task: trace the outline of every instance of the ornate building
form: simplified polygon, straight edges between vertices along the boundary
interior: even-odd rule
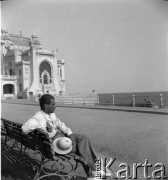
[[[31,38],[23,36],[20,31],[20,35],[13,34],[9,34],[6,29],[2,29],[1,32],[1,99],[8,98],[29,98],[41,95],[44,93],[49,93],[53,95],[62,95],[65,91],[65,87],[64,64],[64,59],[58,52],[58,50],[50,51],[42,49],[41,43],[40,42],[35,34],[32,35]]]

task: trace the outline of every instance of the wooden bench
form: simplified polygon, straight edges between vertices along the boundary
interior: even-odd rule
[[[70,154],[62,155],[57,154],[53,151],[53,147],[50,139],[47,134],[44,133],[38,130],[33,131],[32,133],[26,134],[23,133],[21,128],[22,124],[17,123],[1,118],[1,135],[6,138],[4,138],[4,141],[7,146],[8,142],[8,141],[12,142],[11,149],[18,148],[19,148],[18,158],[24,153],[28,150],[30,149],[37,152],[40,156],[40,160],[37,160],[39,165],[39,167],[35,166],[31,168],[34,168],[32,169],[37,171],[35,175],[33,180],[39,180],[45,177],[49,177],[58,176],[65,180],[70,180],[74,175],[75,177],[75,172],[78,167],[79,163],[83,166],[84,170],[87,174],[88,170],[86,165],[87,165],[83,158],[76,154],[68,153]],[[53,165],[47,170],[46,169],[47,165],[49,163]],[[67,165],[69,169],[67,173]]]

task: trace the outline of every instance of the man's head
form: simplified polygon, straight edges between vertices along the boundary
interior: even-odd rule
[[[40,106],[42,111],[43,111],[48,114],[53,113],[55,109],[55,100],[53,96],[49,94],[44,94],[39,100]]]

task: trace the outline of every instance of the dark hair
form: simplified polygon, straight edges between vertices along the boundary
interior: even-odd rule
[[[46,104],[50,104],[51,103],[51,99],[55,99],[54,98],[52,95],[48,94],[44,94],[44,96],[43,94],[39,100],[40,106],[42,111],[45,107],[43,106]]]

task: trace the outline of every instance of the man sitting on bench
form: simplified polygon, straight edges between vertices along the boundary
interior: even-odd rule
[[[57,138],[61,136],[65,136],[70,138],[72,142],[72,148],[71,152],[76,153],[78,152],[80,156],[84,158],[84,159],[87,163],[87,168],[85,169],[89,169],[87,173],[88,180],[95,180],[96,169],[95,165],[97,158],[97,156],[94,148],[90,141],[85,135],[77,134],[73,133],[69,127],[68,127],[56,117],[54,111],[56,107],[55,102],[55,100],[53,96],[49,94],[44,94],[40,99],[39,101],[41,109],[40,111],[39,111],[31,118],[25,123],[23,124],[22,129],[25,134],[29,133],[36,129],[40,129],[48,133],[49,137],[52,138],[53,141]]]

